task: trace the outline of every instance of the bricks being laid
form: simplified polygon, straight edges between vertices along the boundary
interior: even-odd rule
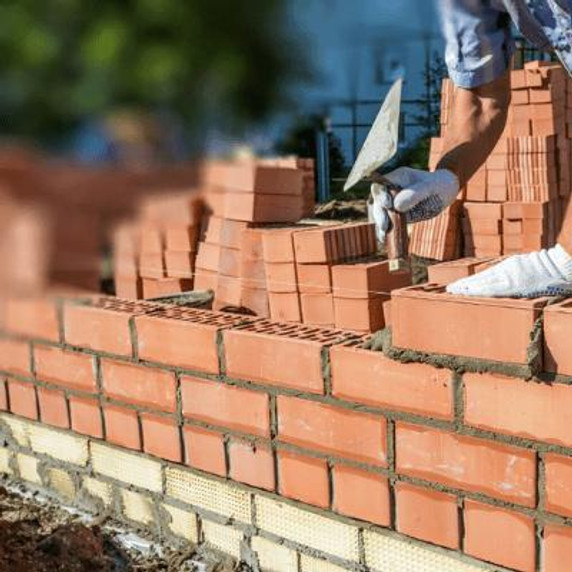
[[[329,488],[328,468],[326,461],[284,451],[278,451],[278,468],[280,476],[279,485],[279,491],[281,495],[323,508],[328,507],[330,495]]]
[[[561,303],[549,306],[544,310],[544,349],[545,369],[550,372],[567,375],[572,375],[572,360],[570,354],[569,348],[566,343],[568,333],[572,324],[572,304],[570,300],[566,300]]]
[[[487,360],[527,364],[531,333],[546,304],[546,299],[526,300],[460,297],[445,293],[443,286],[413,286],[392,292],[393,345],[422,352],[471,357]]]

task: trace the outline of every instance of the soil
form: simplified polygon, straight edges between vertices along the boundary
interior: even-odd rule
[[[187,547],[181,551],[174,546],[159,546],[142,552],[126,548],[120,541],[120,535],[130,532],[115,527],[101,526],[86,520],[85,514],[70,512],[45,499],[39,499],[34,494],[25,496],[0,485],[0,572],[218,572],[247,571],[244,566],[237,567],[229,560],[223,560],[210,554],[202,554]]]

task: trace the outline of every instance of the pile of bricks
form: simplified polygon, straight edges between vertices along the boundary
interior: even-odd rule
[[[465,256],[483,257],[532,251],[554,244],[561,224],[563,211],[571,189],[570,165],[572,112],[572,82],[560,65],[543,62],[529,62],[524,69],[511,71],[512,100],[505,129],[498,143],[486,162],[469,181],[459,197],[466,201],[462,215],[462,231]],[[458,248],[461,243],[456,219],[458,212],[453,209],[432,220],[414,226],[411,248],[413,254],[438,260],[450,260],[458,256]],[[455,89],[450,80],[444,80],[442,95],[441,137],[445,135],[449,126]],[[434,169],[442,153],[443,138],[436,138],[431,143],[430,167]]]
[[[151,298],[191,290],[211,290],[214,294],[213,309],[238,311],[280,321],[369,332],[383,328],[388,322],[390,290],[411,284],[410,272],[390,273],[387,261],[377,255],[377,242],[373,224],[363,223],[319,226],[300,222],[300,218],[313,212],[314,183],[311,161],[298,159],[254,160],[205,162],[203,182],[199,193],[185,193],[148,199],[141,206],[136,221],[119,226],[115,234],[115,273],[118,295],[128,298]]]
[[[167,534],[189,535],[200,522],[202,542],[239,557],[251,549],[266,570],[283,561],[304,572],[337,565],[339,569],[387,570],[396,562],[406,562],[402,569],[475,571],[500,568],[520,572],[567,572],[572,558],[572,496],[567,485],[572,477],[572,435],[568,419],[572,401],[572,366],[567,335],[572,325],[570,301],[547,305],[547,301],[473,299],[446,295],[439,286],[418,286],[393,292],[393,342],[399,348],[481,360],[476,374],[449,364],[439,368],[426,363],[402,363],[363,347],[364,336],[350,332],[140,301],[112,299],[4,299],[0,343],[0,472],[61,495],[69,500],[107,507],[120,520]],[[536,341],[541,370],[552,374],[549,383],[495,370],[499,362],[526,365],[533,332],[542,316],[544,336]]]

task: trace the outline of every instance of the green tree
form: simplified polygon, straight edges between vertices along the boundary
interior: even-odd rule
[[[300,44],[287,32],[286,0],[112,0],[1,0],[0,9],[0,111],[3,133],[39,137],[66,133],[83,118],[100,114],[117,107],[128,107],[140,109],[169,109],[183,119],[188,127],[199,129],[206,123],[226,126],[229,130],[266,117],[275,109],[287,102],[287,84],[306,75],[295,47]]]

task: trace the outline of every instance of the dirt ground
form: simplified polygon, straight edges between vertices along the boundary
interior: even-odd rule
[[[0,572],[230,572],[235,571],[248,572],[244,566],[237,567],[229,560],[222,560],[214,555],[187,550],[182,552],[171,546],[158,546],[141,539],[144,552],[127,547],[125,542],[121,540],[128,531],[118,529],[113,526],[103,526],[87,521],[85,515],[67,511],[46,499],[42,499],[19,490],[9,490],[0,484]]]

